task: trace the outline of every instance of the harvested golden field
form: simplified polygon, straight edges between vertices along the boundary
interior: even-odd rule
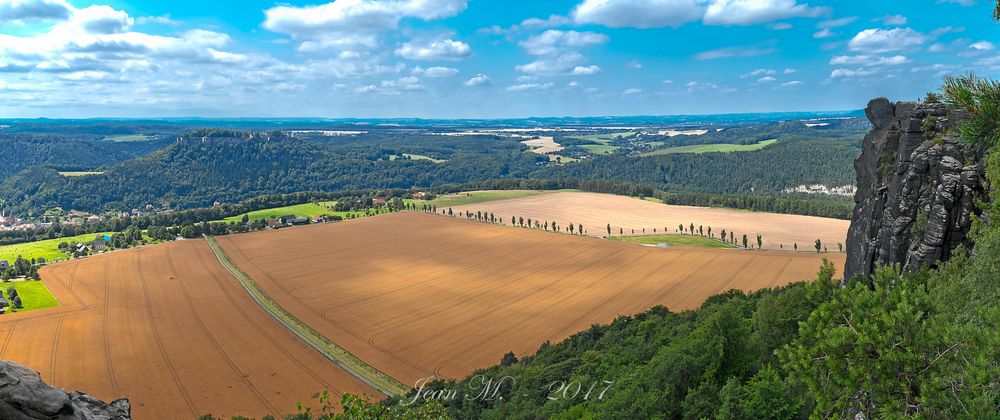
[[[752,290],[813,278],[824,256],[843,266],[843,255],[674,247],[665,249],[591,238],[501,226],[421,213],[404,212],[338,223],[219,237],[218,241],[232,260],[281,305],[316,330],[370,364],[407,385],[430,376],[456,378],[497,363],[505,352],[514,351],[519,357],[533,352],[545,341],[556,342],[595,323],[608,323],[621,314],[633,314],[662,303],[675,311],[697,307],[710,295],[734,288]]]
[[[611,223],[613,235],[617,235],[621,228],[627,236],[634,230],[639,235],[644,227],[649,235],[655,227],[660,234],[666,227],[671,234],[682,224],[687,228],[693,222],[696,229],[700,224],[706,229],[711,226],[713,234],[718,237],[722,230],[736,233],[739,239],[745,233],[750,243],[755,243],[757,234],[762,235],[763,248],[791,250],[796,242],[800,251],[814,251],[815,240],[819,239],[832,251],[837,251],[837,244],[845,242],[849,221],[818,217],[687,206],[666,205],[624,196],[583,192],[561,192],[521,198],[451,207],[454,212],[479,211],[492,212],[508,224],[511,216],[529,218],[533,220],[554,221],[563,227],[570,223],[584,225],[587,235],[607,235],[606,226]]]
[[[555,142],[553,137],[549,136],[542,136],[535,139],[520,141],[524,144],[532,148],[533,152],[544,155],[561,151],[565,148]]]
[[[262,310],[217,262],[204,240],[187,240],[100,255],[43,267],[40,275],[63,306],[0,316],[1,358],[16,361],[39,371],[46,382],[68,390],[79,389],[104,400],[129,397],[136,418],[194,418],[201,414],[258,416],[269,413],[280,416],[295,411],[296,400],[308,402],[313,393],[327,389],[332,393],[379,394],[301,341]]]

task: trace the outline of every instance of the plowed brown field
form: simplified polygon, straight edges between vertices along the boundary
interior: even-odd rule
[[[740,236],[746,234],[750,242],[754,244],[757,234],[761,234],[764,249],[791,249],[796,242],[800,250],[813,250],[815,240],[819,239],[832,251],[837,251],[837,243],[845,243],[849,221],[817,217],[745,211],[717,208],[667,205],[616,195],[582,192],[560,192],[513,199],[496,201],[452,207],[453,212],[478,211],[492,212],[508,224],[511,216],[529,218],[533,220],[554,221],[563,226],[582,223],[589,235],[607,235],[606,225],[611,224],[615,236],[622,228],[628,236],[634,228],[638,234],[644,227],[649,235],[655,227],[660,234],[665,226],[671,234],[681,223],[686,227],[692,223],[713,228],[713,233],[716,237],[724,229]]]
[[[608,323],[620,314],[632,314],[662,303],[674,311],[697,307],[710,295],[733,288],[752,290],[813,278],[823,257],[831,258],[837,266],[843,266],[843,255],[691,248],[651,248],[620,242],[500,226],[419,213],[399,213],[347,222],[218,237],[229,256],[282,306],[344,348],[409,386],[418,379],[433,376],[456,378],[498,362],[503,354],[512,350],[519,356],[533,353],[544,341],[556,342],[595,323]]]
[[[194,418],[201,414],[259,416],[269,413],[280,415],[295,411],[295,401],[309,401],[312,394],[325,389],[334,393],[381,395],[309,347],[260,308],[221,266],[203,240],[189,240],[106,254],[47,266],[41,272],[44,281],[63,306],[0,316],[0,358],[24,364],[40,372],[44,381],[66,389],[79,389],[106,400],[128,396],[136,418]]]

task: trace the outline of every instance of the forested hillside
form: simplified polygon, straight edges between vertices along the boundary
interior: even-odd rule
[[[116,163],[132,158],[144,155],[166,145],[165,141],[129,142],[120,142],[101,141],[99,137],[93,138],[68,138],[63,135],[35,134],[14,134],[0,133],[0,159],[3,163],[0,167],[0,179],[4,179],[26,168],[33,166],[44,166],[66,171],[79,171]]]
[[[853,182],[852,162],[859,152],[859,141],[807,140],[791,140],[781,142],[758,151],[738,153],[683,154],[642,157],[615,155],[599,157],[569,165],[541,169],[532,175],[541,178],[557,178],[596,179],[647,184],[670,191],[700,192],[729,194],[776,193],[787,187],[804,184],[848,185]]]
[[[839,140],[788,140],[756,152],[716,154],[684,154],[644,157],[617,155],[599,156],[572,164],[554,165],[512,138],[489,136],[440,136],[395,133],[353,137],[334,137],[316,141],[301,140],[277,134],[250,138],[207,136],[195,131],[189,140],[178,141],[152,154],[100,167],[103,174],[83,177],[61,177],[52,169],[34,167],[6,177],[0,188],[0,196],[18,213],[38,214],[54,207],[89,211],[124,210],[152,205],[156,208],[190,208],[211,206],[216,202],[233,203],[260,195],[310,191],[382,188],[422,188],[504,178],[583,181],[594,180],[627,182],[668,191],[735,194],[772,194],[791,186],[812,183],[831,185],[849,185],[851,162],[858,152],[855,142]]]
[[[355,188],[401,188],[523,175],[533,170],[544,157],[522,152],[521,144],[508,140],[482,140],[483,152],[474,154],[453,153],[446,164],[436,164],[428,160],[389,159],[395,152],[376,144],[355,148],[339,148],[280,136],[248,138],[213,137],[203,141],[199,138],[180,141],[149,155],[106,167],[102,175],[81,177],[60,177],[54,170],[35,168],[7,179],[2,186],[3,196],[14,209],[32,211],[39,215],[44,208],[57,207],[95,211],[106,209],[129,209],[151,204],[158,207],[185,208],[210,206],[215,202],[236,202],[256,196],[304,191],[332,191]]]

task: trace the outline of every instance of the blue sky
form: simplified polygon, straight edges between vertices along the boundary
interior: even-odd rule
[[[895,100],[914,99],[939,85],[944,75],[969,72],[995,77],[1000,70],[1000,26],[991,20],[992,3],[986,0],[815,0],[557,0],[535,1],[463,0],[210,1],[0,0],[0,117],[154,117],[177,116],[236,117],[378,117],[485,118],[549,116],[651,115],[859,109],[872,97],[885,96]]]

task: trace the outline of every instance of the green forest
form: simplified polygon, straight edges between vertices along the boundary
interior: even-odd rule
[[[666,155],[645,158],[619,154],[596,156],[573,164],[551,165],[545,157],[527,151],[527,147],[511,138],[491,136],[452,136],[388,133],[309,140],[288,137],[278,132],[253,134],[240,130],[195,130],[163,148],[141,156],[135,156],[155,146],[155,142],[67,141],[85,150],[70,156],[95,157],[76,161],[71,169],[99,171],[98,175],[71,177],[58,174],[69,166],[52,154],[48,161],[28,161],[10,167],[0,186],[0,196],[13,212],[36,217],[53,208],[72,209],[94,212],[130,210],[150,205],[158,209],[189,209],[236,202],[268,194],[286,194],[304,191],[332,192],[343,190],[384,189],[423,189],[507,179],[550,181],[559,188],[594,180],[635,184],[670,192],[746,195],[780,195],[784,188],[804,184],[846,185],[851,183],[851,164],[859,149],[859,139],[788,139],[756,152]],[[48,142],[35,139],[9,152],[32,156],[18,150],[32,150],[45,156]],[[118,153],[103,153],[101,147],[117,147]],[[409,155],[426,156],[435,160],[405,158]]]

